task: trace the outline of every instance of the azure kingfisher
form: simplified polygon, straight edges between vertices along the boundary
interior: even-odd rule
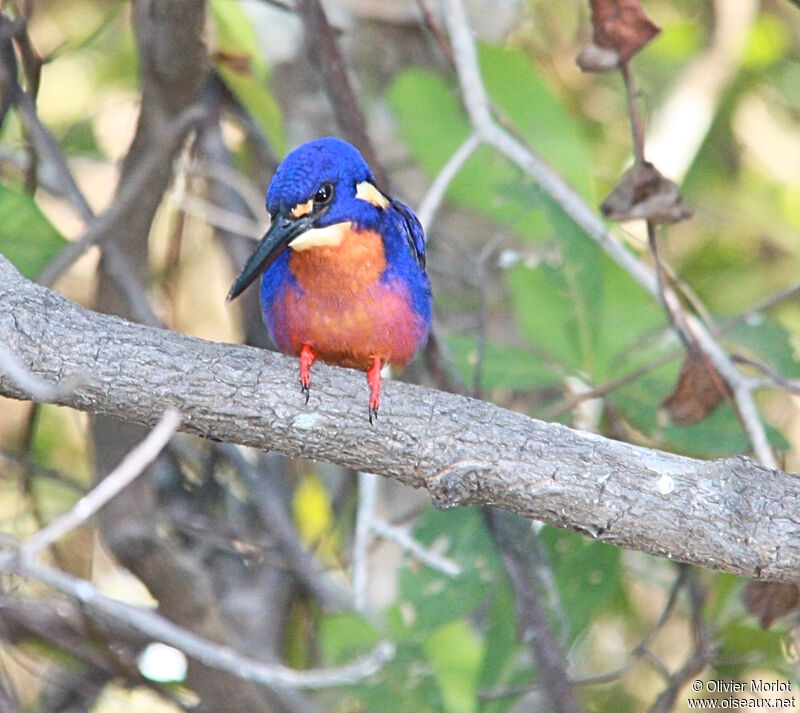
[[[384,194],[376,185],[373,174],[356,148],[339,138],[327,137],[307,142],[289,153],[277,169],[268,189],[266,204],[271,217],[270,227],[230,289],[226,301],[236,298],[261,274],[261,302],[263,318],[273,342],[284,353],[299,356],[301,389],[308,403],[311,364],[318,358],[327,363],[366,371],[369,388],[369,421],[378,414],[382,365],[405,366],[428,339],[432,316],[432,294],[425,268],[425,235],[419,220],[407,205]]]

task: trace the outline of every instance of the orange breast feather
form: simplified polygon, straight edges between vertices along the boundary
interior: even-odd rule
[[[355,368],[368,369],[374,356],[380,357],[383,362],[404,365],[414,356],[427,331],[424,321],[414,310],[408,288],[395,276],[381,282],[386,263],[382,240],[376,232],[351,230],[339,245],[319,247],[290,254],[289,266],[298,286],[287,284],[272,305],[273,339],[282,351],[299,355],[304,343],[309,344],[320,359],[327,362]]]

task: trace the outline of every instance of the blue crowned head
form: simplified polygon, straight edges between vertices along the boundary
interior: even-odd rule
[[[286,214],[299,209],[304,205],[329,204],[326,214],[320,218],[316,225],[323,226],[346,220],[367,220],[370,214],[368,202],[356,200],[357,187],[365,182],[374,185],[375,180],[371,170],[357,149],[349,143],[338,138],[329,136],[309,141],[290,152],[279,166],[271,181],[267,194],[267,208],[271,215]]]

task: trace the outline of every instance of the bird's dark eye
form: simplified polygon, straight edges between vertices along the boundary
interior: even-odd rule
[[[332,199],[334,191],[333,185],[330,183],[324,183],[319,188],[313,198],[314,203],[319,206],[327,204]]]

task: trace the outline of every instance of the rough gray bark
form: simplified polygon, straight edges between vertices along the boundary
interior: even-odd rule
[[[492,505],[618,545],[754,578],[800,581],[800,478],[761,467],[741,456],[718,461],[702,461],[613,441],[507,411],[492,404],[393,381],[385,385],[380,418],[373,429],[366,419],[366,382],[358,372],[315,364],[308,407],[298,390],[296,360],[254,348],[217,344],[91,312],[46,289],[24,280],[7,260],[0,258],[0,337],[33,373],[52,381],[79,374],[84,384],[59,403],[86,411],[100,412],[144,424],[153,424],[168,406],[184,413],[184,430],[203,436],[273,450],[289,455],[329,461],[394,478],[411,486],[426,488],[440,507],[478,503]],[[6,378],[0,375],[0,394],[22,399],[26,396]]]

